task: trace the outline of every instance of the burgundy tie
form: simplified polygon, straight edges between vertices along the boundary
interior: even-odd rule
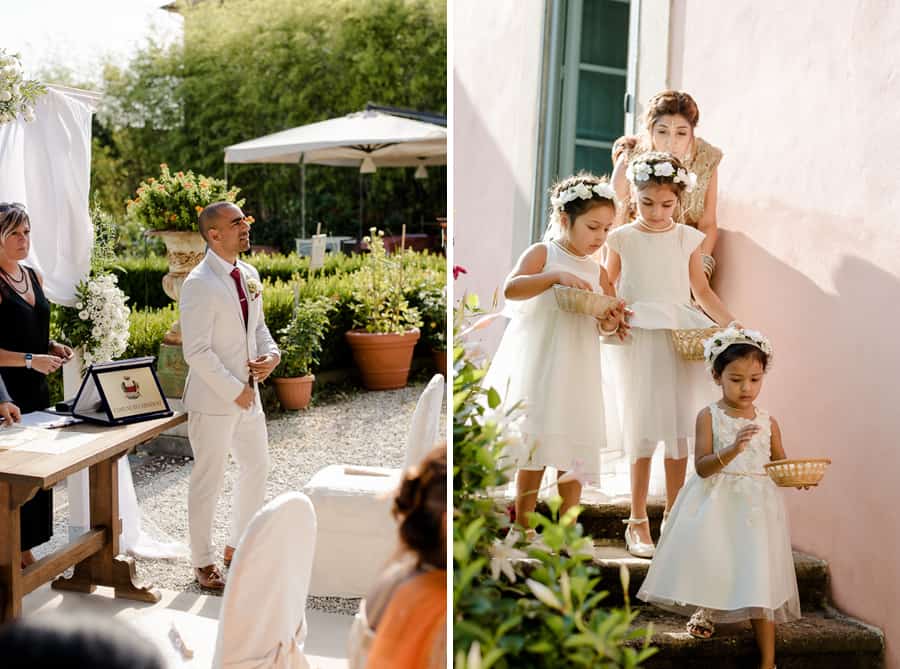
[[[230,275],[234,281],[237,289],[246,330],[248,319],[248,305],[247,298],[241,283],[239,268],[235,267],[230,273]]]

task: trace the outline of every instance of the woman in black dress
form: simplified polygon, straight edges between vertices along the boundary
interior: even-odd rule
[[[23,413],[47,408],[49,404],[49,392],[46,375],[55,371],[72,357],[73,353],[70,347],[49,340],[50,307],[42,289],[42,278],[35,270],[22,264],[30,249],[30,221],[24,206],[17,203],[0,203],[0,375],[12,400]],[[34,561],[29,549],[49,540],[52,535],[52,490],[42,490],[21,507],[21,548],[25,566]]]

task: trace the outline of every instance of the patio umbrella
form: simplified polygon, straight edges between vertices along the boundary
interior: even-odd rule
[[[394,167],[444,165],[447,161],[447,129],[437,125],[371,110],[367,110],[286,130],[226,147],[225,152],[226,171],[228,163],[300,163],[303,174],[302,183],[306,183],[304,165],[316,164],[359,168],[361,173],[374,172],[377,167]],[[305,189],[304,185],[302,216],[305,236]],[[362,227],[362,209],[359,222]]]

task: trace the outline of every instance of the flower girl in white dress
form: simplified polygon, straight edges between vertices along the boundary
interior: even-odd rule
[[[785,458],[779,425],[768,413],[754,406],[773,352],[769,341],[757,331],[729,328],[705,341],[705,358],[715,381],[722,389],[722,399],[701,410],[696,420],[695,476],[690,479],[678,495],[638,598],[668,610],[686,614],[694,612],[688,624],[688,633],[706,639],[714,632],[713,622],[751,621],[761,654],[761,669],[774,668],[775,624],[801,618],[801,612],[786,512],[776,486],[764,471],[766,462]]]
[[[624,302],[616,303],[601,322],[589,315],[560,310],[553,289],[554,284],[613,295],[613,290],[601,265],[590,256],[602,247],[615,218],[615,193],[606,181],[583,172],[563,180],[553,187],[551,220],[543,241],[527,248],[504,283],[505,314],[511,318],[482,385],[497,390],[507,411],[521,402],[523,446],[518,453],[508,452],[517,470],[516,519],[521,526],[528,528],[528,514],[534,510],[544,469],[549,465],[559,470],[558,488],[563,500],[561,513],[580,502],[582,479],[595,479],[600,473],[601,453],[608,447],[601,369],[601,345],[597,329],[607,336],[626,331]],[[565,472],[579,473],[562,479]]]

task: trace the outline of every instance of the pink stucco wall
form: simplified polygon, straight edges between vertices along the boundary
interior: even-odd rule
[[[720,171],[720,241],[717,289],[743,322],[771,335],[777,355],[760,400],[781,423],[789,457],[829,457],[834,461],[821,487],[809,493],[787,491],[794,546],[829,560],[834,600],[841,610],[884,629],[887,639],[887,667],[900,668],[900,409],[896,389],[900,383],[900,86],[900,5],[886,1],[762,3],[749,0],[673,0],[669,85],[692,92],[702,109],[699,134],[725,150]]]
[[[544,3],[539,1],[497,0],[487,3],[476,0],[459,0],[452,3],[451,26],[453,56],[453,260],[469,271],[455,282],[454,291],[457,298],[467,291],[478,293],[484,307],[489,308],[494,291],[498,289],[518,256],[530,242],[531,206],[535,178],[541,65],[541,35],[543,24]],[[490,349],[495,344],[502,329],[496,327],[485,334]]]

